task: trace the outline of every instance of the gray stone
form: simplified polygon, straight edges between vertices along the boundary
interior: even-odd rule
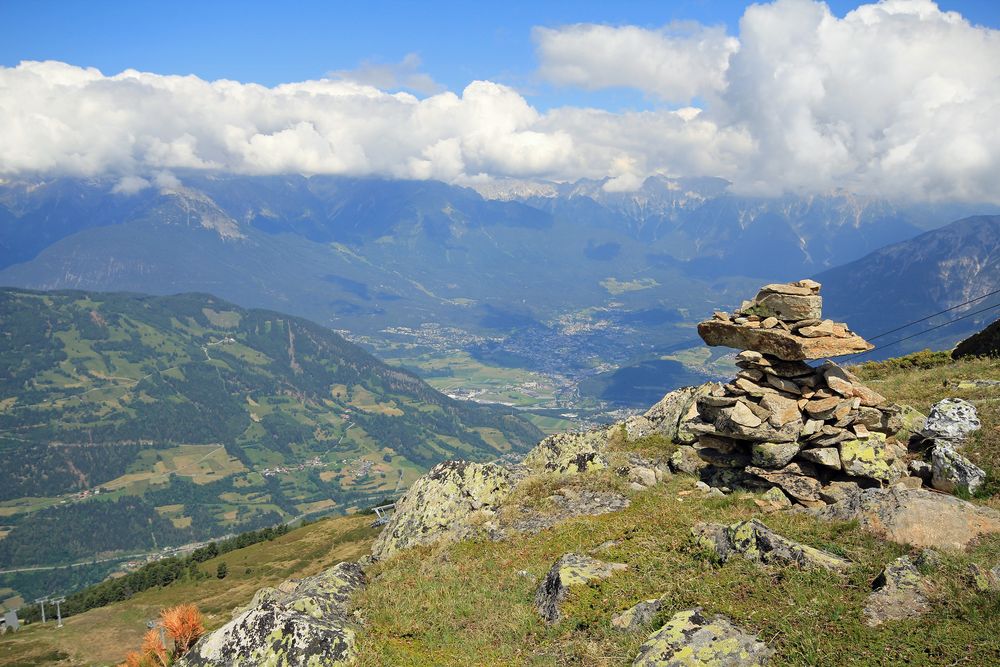
[[[706,462],[700,458],[696,449],[692,446],[684,445],[677,448],[670,457],[669,462],[671,469],[676,472],[689,474],[693,475],[706,466]]]
[[[958,491],[970,494],[975,493],[986,480],[986,473],[952,448],[948,441],[938,441],[931,453],[932,476],[931,481],[932,486],[939,490],[951,493]]]
[[[920,460],[914,460],[909,462],[909,469],[912,474],[926,482],[930,481],[932,477],[932,465],[926,461]]]
[[[756,636],[745,632],[736,626],[726,617],[719,615],[710,618],[703,615],[700,608],[676,613],[663,627],[651,635],[641,646],[632,667],[710,667],[760,667],[767,664],[773,654],[772,650]]]
[[[608,427],[585,432],[555,434],[544,439],[524,457],[524,465],[534,472],[553,472],[574,474],[607,467],[606,452],[609,434]]]
[[[567,594],[569,587],[581,585],[612,576],[616,571],[627,569],[627,565],[619,563],[608,563],[576,553],[567,553],[553,564],[537,591],[535,598],[535,608],[547,623],[554,623],[561,618],[560,604]]]
[[[806,464],[791,463],[779,470],[770,470],[757,467],[747,467],[746,471],[780,487],[789,495],[800,501],[820,501],[820,494],[821,484],[816,478],[815,470]]]
[[[357,656],[355,627],[349,615],[350,596],[364,586],[365,577],[359,565],[352,563],[341,563],[324,572],[255,596],[255,603],[248,609],[239,611],[230,622],[204,637],[176,664],[181,667],[255,667],[259,665],[351,665]]]
[[[792,294],[775,292],[765,285],[755,298],[751,311],[762,318],[773,317],[777,320],[792,321],[820,317],[822,310],[822,297],[814,294]]]
[[[685,387],[669,392],[656,404],[649,409],[643,416],[655,425],[655,432],[662,435],[669,440],[687,444],[694,442],[696,438],[695,434],[688,428],[688,422],[698,414],[695,403],[699,397],[708,395],[721,386],[717,383],[711,382],[697,386]]]
[[[611,626],[617,629],[625,631],[636,631],[650,625],[655,617],[663,608],[665,603],[663,598],[656,598],[643,601],[613,617],[611,621]]]
[[[866,351],[874,348],[871,344],[853,333],[847,338],[828,337],[818,338],[807,338],[790,333],[780,329],[757,329],[717,320],[710,320],[699,323],[698,333],[709,346],[725,346],[744,350],[751,349],[788,361],[799,361],[809,359],[819,359]]]
[[[834,447],[819,448],[803,450],[800,454],[800,458],[815,464],[834,470],[841,470],[841,462],[838,448]]]
[[[720,561],[725,562],[734,555],[739,555],[750,561],[779,566],[819,567],[833,571],[839,571],[851,566],[850,561],[830,553],[793,541],[772,531],[763,523],[755,519],[729,525],[698,523],[691,530],[693,540],[696,545],[713,553]]]
[[[929,604],[926,594],[927,586],[916,565],[908,556],[903,556],[888,565],[873,583],[873,593],[867,598],[863,612],[865,623],[871,627],[876,627],[888,621],[903,620],[918,616],[929,610]]]
[[[932,406],[924,426],[920,431],[920,435],[927,439],[937,440],[942,439],[960,442],[973,432],[981,428],[981,424],[974,406],[965,400],[956,398],[948,398],[940,401]]]
[[[384,559],[394,555],[397,551],[418,545],[425,545],[440,541],[455,541],[463,539],[474,533],[482,519],[492,517],[513,490],[513,473],[504,467],[493,464],[482,464],[459,461],[450,461],[439,464],[414,483],[398,503],[390,520],[373,544],[372,555],[377,559]]]
[[[752,461],[753,465],[765,468],[782,468],[790,462],[799,452],[801,445],[797,442],[775,443],[766,442],[764,443],[754,443],[752,447]]]
[[[535,534],[569,519],[582,516],[596,516],[622,510],[629,506],[630,502],[625,496],[613,491],[600,491],[566,485],[545,499],[546,503],[540,507],[521,507],[518,516],[510,522],[510,529],[518,533]],[[501,528],[491,534],[492,538],[501,539],[507,536],[507,532]]]

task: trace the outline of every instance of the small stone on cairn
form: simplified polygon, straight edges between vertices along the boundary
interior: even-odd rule
[[[899,408],[865,385],[853,374],[829,360],[814,368],[803,361],[866,351],[874,347],[843,324],[821,319],[820,284],[807,279],[793,283],[767,285],[732,315],[717,311],[712,319],[698,324],[698,332],[707,344],[738,348],[737,365],[740,369],[735,379],[696,401],[699,418],[690,425],[698,435],[698,455],[714,469],[721,486],[750,479],[761,485],[774,484],[803,505],[818,504],[827,496],[830,482],[853,482],[865,486],[895,482],[905,471],[905,447],[898,444],[894,436],[902,427]]]

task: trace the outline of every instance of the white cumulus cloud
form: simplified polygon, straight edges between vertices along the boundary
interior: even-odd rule
[[[575,25],[535,30],[540,75],[555,83],[589,89],[629,85],[679,108],[616,112],[570,105],[541,112],[511,86],[476,80],[459,92],[445,91],[421,78],[416,56],[392,66],[367,66],[320,80],[265,86],[127,70],[113,75],[58,62],[27,62],[0,69],[0,176],[52,173],[117,176],[116,191],[125,195],[162,182],[171,169],[208,169],[253,174],[282,173],[367,175],[477,183],[496,178],[571,180],[608,177],[607,190],[630,190],[651,174],[724,176],[738,191],[764,194],[825,191],[836,187],[902,198],[1000,201],[1000,31],[974,25],[928,0],[889,0],[860,7],[840,19],[815,0],[779,0],[747,8],[735,37],[720,28],[678,23],[656,30],[631,26]],[[401,87],[427,96],[385,90]]]
[[[726,34],[724,27],[706,27],[696,23],[674,23],[656,31],[633,26],[618,27],[590,24],[579,24],[556,29],[537,27],[533,34],[541,64],[539,74],[545,79],[557,84],[578,86],[587,89],[622,86],[641,89],[669,101],[687,101],[697,96],[724,88],[730,56],[738,50],[739,40]]]

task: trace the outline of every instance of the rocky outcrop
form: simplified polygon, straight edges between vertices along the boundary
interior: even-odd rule
[[[841,492],[829,497],[833,504],[809,511],[820,517],[844,521],[858,520],[863,527],[886,539],[916,547],[963,549],[973,540],[983,535],[1000,532],[1000,512],[970,503],[955,497],[922,489],[906,489],[897,487],[861,489],[852,485],[839,488]]]
[[[775,533],[757,519],[728,525],[704,523],[697,524],[691,529],[692,537],[696,545],[712,553],[719,561],[724,562],[734,555],[738,555],[754,562],[778,565],[813,566],[835,571],[842,570],[851,566],[851,562],[833,554],[798,543]]]
[[[918,564],[907,556],[903,556],[888,565],[873,583],[873,593],[867,598],[863,612],[864,622],[871,627],[876,627],[888,621],[908,619],[925,613],[929,608],[929,603],[926,595],[927,585],[918,568]]]
[[[650,636],[642,645],[632,667],[694,667],[701,666],[748,667],[766,665],[774,652],[757,637],[742,630],[733,624],[731,620],[721,615],[706,617],[699,608],[676,613],[664,626]]]
[[[523,464],[533,472],[579,473],[607,467],[606,451],[608,442],[608,429],[604,428],[582,433],[563,433],[550,436],[543,440],[525,456]]]
[[[698,436],[690,430],[689,423],[697,417],[696,400],[700,397],[708,394],[719,386],[718,383],[710,382],[697,386],[679,388],[668,393],[642,416],[631,418],[625,422],[627,435],[631,441],[646,435],[659,434],[669,440],[682,444],[692,444]],[[630,424],[634,425],[630,433],[629,429]]]
[[[326,667],[352,664],[356,656],[354,627],[348,611],[350,596],[364,586],[365,576],[356,563],[341,563],[318,575],[295,582],[288,582],[277,589],[264,589],[258,593],[249,607],[238,612],[230,622],[203,638],[177,664],[182,667],[256,667],[261,665],[282,666],[303,665]]]
[[[951,353],[952,359],[958,359],[970,356],[988,356],[995,357],[1000,356],[1000,318],[984,329],[960,342]]]
[[[508,497],[513,489],[512,474],[507,468],[494,464],[482,464],[460,461],[450,461],[439,464],[413,484],[396,506],[394,514],[373,545],[372,556],[377,559],[384,559],[403,549],[418,545],[426,545],[441,541],[457,541],[471,535],[479,524],[495,515],[502,501]]]
[[[560,619],[561,615],[559,607],[571,586],[580,585],[612,576],[617,571],[627,569],[627,565],[619,563],[608,563],[580,554],[570,553],[564,555],[553,564],[537,591],[535,598],[535,608],[547,623],[554,623]]]

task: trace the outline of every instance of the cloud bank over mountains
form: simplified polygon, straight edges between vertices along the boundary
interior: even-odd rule
[[[272,87],[130,71],[111,76],[60,62],[28,62],[0,70],[0,177],[33,174],[117,175],[123,195],[156,184],[157,174],[174,169],[213,169],[243,173],[367,174],[468,183],[498,178],[610,178],[607,189],[630,190],[651,174],[722,176],[741,193],[813,192],[841,188],[898,198],[1000,201],[1000,31],[974,25],[926,0],[890,0],[863,6],[840,19],[814,0],[782,0],[747,8],[736,37],[721,28],[688,23],[653,30],[632,26],[576,25],[534,30],[540,78],[552,84],[591,90],[624,87],[639,89],[657,103],[653,110],[626,112],[567,106],[539,112],[513,87],[476,80],[460,92],[437,92],[433,80],[418,72],[415,56],[397,66],[366,65],[361,72]],[[427,97],[379,89],[402,81]]]

